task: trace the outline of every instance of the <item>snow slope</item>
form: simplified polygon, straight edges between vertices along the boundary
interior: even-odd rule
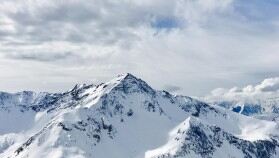
[[[212,106],[189,97],[173,95],[165,91],[158,91],[153,89],[145,82],[130,74],[124,74],[106,83],[98,85],[83,85],[75,86],[72,90],[59,94],[51,94],[47,93],[36,95],[30,95],[24,105],[16,99],[2,99],[1,107],[10,107],[1,109],[1,113],[11,117],[11,120],[16,120],[21,117],[22,126],[15,121],[13,125],[5,124],[4,116],[0,118],[4,126],[0,130],[0,157],[9,158],[17,157],[24,158],[36,158],[40,157],[51,158],[75,157],[86,158],[121,158],[190,157],[278,157],[279,147],[279,125],[275,122],[247,117],[216,106]],[[15,94],[8,94],[14,96]]]

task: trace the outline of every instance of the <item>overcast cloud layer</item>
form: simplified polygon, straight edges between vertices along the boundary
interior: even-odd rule
[[[266,78],[279,76],[279,2],[275,0],[254,0],[254,2],[237,0],[122,0],[117,1],[109,0],[0,0],[0,91],[19,91],[25,89],[40,91],[58,91],[71,88],[75,83],[86,83],[91,82],[96,83],[108,80],[118,74],[130,72],[145,80],[157,89],[166,89],[176,93],[181,93],[187,95],[202,95],[217,87],[225,87],[240,86],[257,83]]]

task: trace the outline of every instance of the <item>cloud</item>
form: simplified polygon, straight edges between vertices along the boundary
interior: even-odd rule
[[[191,22],[198,21],[204,13],[209,14],[226,7],[232,0],[219,1],[221,0],[192,1],[194,0],[176,1],[159,0],[153,1],[127,1],[123,0],[116,2],[100,0],[83,0],[79,1],[75,0],[65,1],[45,0],[39,1],[33,0],[25,2],[18,1],[12,0],[14,1],[3,1],[0,8],[13,8],[11,9],[5,9],[1,12],[5,15],[6,21],[12,21],[15,33],[7,35],[11,38],[14,38],[25,41],[39,41],[44,42],[52,40],[60,40],[72,42],[84,42],[89,43],[112,44],[124,40],[136,40],[141,36],[137,34],[135,29],[139,29],[141,27],[148,27],[152,26],[156,29],[178,27],[187,21]]]
[[[165,85],[164,88],[166,91],[173,93],[177,92],[182,90],[182,88],[177,86],[171,85]]]
[[[278,74],[279,65],[277,59],[279,47],[278,10],[271,2],[265,2],[257,0],[252,5],[248,2],[236,0],[151,0],[132,1],[122,0],[118,1],[102,0],[71,0],[67,1],[47,0],[31,0],[27,1],[13,0],[2,0],[0,4],[0,58],[1,68],[6,73],[0,73],[1,78],[7,77],[8,79],[0,84],[4,90],[13,90],[19,87],[40,87],[40,81],[53,82],[59,82],[56,74],[62,73],[73,78],[60,79],[60,82],[67,80],[67,82],[81,82],[91,80],[107,80],[120,73],[129,72],[141,77],[157,89],[164,89],[165,85],[179,85],[179,92],[189,95],[202,95],[214,88],[222,86],[227,87],[237,85],[242,85],[248,82],[254,83],[258,81]],[[19,76],[25,81],[31,74],[39,77],[31,83],[27,84],[13,79]],[[15,63],[19,65],[24,65],[24,74],[14,68]],[[12,86],[11,82],[17,82],[22,86]],[[40,75],[42,71],[47,72],[46,75]],[[265,5],[271,9],[265,9]],[[46,70],[46,66],[52,68]],[[61,84],[67,89],[66,85]]]
[[[69,58],[73,58],[76,57],[74,53],[69,52],[55,53],[42,53],[44,52],[38,53],[33,52],[31,53],[25,53],[22,52],[18,53],[10,53],[6,56],[9,58],[20,60],[30,60],[46,62],[51,62],[59,60],[64,60]]]
[[[254,89],[258,91],[265,92],[278,92],[279,90],[279,77],[275,78],[272,78],[266,79],[263,81],[262,82],[262,83],[256,86],[255,87]]]
[[[230,89],[222,88],[218,88],[211,91],[211,94],[207,95],[204,99],[207,101],[212,101],[210,102],[219,101],[245,101],[256,102],[259,100],[265,99],[278,98],[279,96],[279,77],[276,77],[272,78],[264,79],[261,83],[254,85],[248,85],[242,88],[234,87]]]

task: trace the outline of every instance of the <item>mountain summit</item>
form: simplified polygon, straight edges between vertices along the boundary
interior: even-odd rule
[[[61,158],[65,157],[86,158],[171,158],[197,157],[201,158],[218,157],[226,158],[237,157],[273,158],[278,157],[279,147],[279,125],[275,122],[256,119],[241,115],[216,106],[211,106],[205,103],[186,96],[175,96],[166,91],[156,91],[144,81],[128,73],[119,76],[108,82],[97,85],[78,85],[65,93],[47,93],[21,92],[13,94],[7,93],[0,93],[0,157],[7,158]]]

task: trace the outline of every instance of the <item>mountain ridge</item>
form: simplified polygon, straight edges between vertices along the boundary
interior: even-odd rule
[[[22,112],[22,115],[27,114],[31,114],[30,121],[33,117],[33,123],[23,130],[15,131],[16,139],[9,135],[12,131],[0,135],[0,144],[2,139],[11,140],[11,142],[1,143],[5,145],[0,152],[0,157],[28,157],[32,158],[39,157],[62,157],[81,157],[85,158],[90,157],[102,158],[109,157],[121,158],[140,157],[150,158],[157,157],[214,157],[218,156],[229,157],[228,153],[222,152],[223,148],[230,150],[229,154],[240,152],[237,156],[250,157],[259,157],[258,151],[263,151],[267,157],[271,157],[275,156],[279,146],[277,136],[275,131],[279,129],[276,123],[247,117],[216,107],[186,96],[175,96],[166,91],[158,91],[153,89],[144,81],[135,77],[131,74],[127,73],[119,76],[108,82],[97,85],[88,85],[76,86],[72,89],[66,92],[57,95],[51,105],[45,106],[33,107]],[[182,137],[177,133],[174,137],[180,137],[182,141],[173,146],[169,144],[168,137],[171,132],[177,130],[177,127],[184,129],[180,125],[187,122],[194,129],[200,127],[204,128],[182,132]],[[167,146],[167,149],[156,155],[150,154],[153,150],[158,149],[163,146]],[[224,133],[212,130],[210,134],[208,129],[215,129],[215,127],[228,134],[228,139],[224,137]],[[254,141],[268,141],[272,150],[267,149],[266,142],[259,142],[259,148]],[[201,133],[207,137],[206,144],[202,145]],[[208,147],[214,152],[200,152]],[[176,151],[174,152],[168,150],[169,145]],[[185,145],[185,141],[188,142],[187,148],[180,148]],[[211,137],[219,137],[213,140]],[[105,149],[111,151],[105,153]],[[0,111],[8,115],[5,111]],[[220,141],[223,143],[213,143]],[[231,142],[232,139],[236,141]],[[227,147],[223,146],[225,143]]]

